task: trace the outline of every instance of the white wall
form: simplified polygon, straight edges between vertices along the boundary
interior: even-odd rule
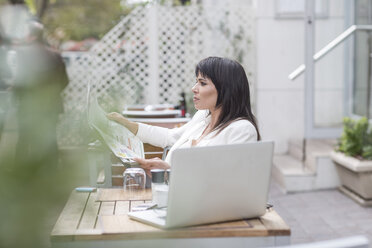
[[[288,76],[296,67],[304,62],[304,19],[279,19],[275,17],[275,0],[257,0],[256,33],[256,42],[257,46],[256,57],[257,62],[256,83],[256,112],[263,139],[270,139],[276,142],[276,153],[286,153],[289,139],[302,139],[304,134],[304,75],[300,76],[294,81],[289,81]],[[316,64],[315,120],[318,126],[332,126],[339,123],[342,119],[342,108],[343,66],[343,48],[342,45]],[[316,42],[315,46],[316,52],[344,30],[344,18],[343,1],[335,0],[330,0],[327,19],[316,19]]]

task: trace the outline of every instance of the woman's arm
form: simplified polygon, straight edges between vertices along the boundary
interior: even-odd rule
[[[172,146],[182,135],[187,129],[204,119],[207,113],[206,111],[199,111],[194,115],[193,119],[184,125],[178,128],[172,128],[172,129],[154,126],[141,123],[132,122],[127,119],[120,114],[115,112],[107,114],[107,117],[111,120],[113,120],[126,127],[134,134],[144,143],[148,143],[155,146],[162,147]]]
[[[127,128],[127,129],[135,135],[137,134],[138,130],[138,123],[130,121],[124,117],[120,114],[116,112],[112,112],[112,113],[107,114],[107,118],[111,120],[115,121],[120,124]]]
[[[155,146],[162,147],[172,146],[182,134],[187,127],[187,124],[179,128],[175,128],[171,129],[161,127],[153,126],[141,123],[137,123],[129,120],[120,114],[116,112],[111,113],[107,114],[107,118],[116,122],[122,125],[135,135],[139,137],[142,142],[151,144]]]
[[[172,129],[160,127],[139,123],[137,136],[141,139],[142,142],[151,144],[155,146],[162,147],[173,146],[176,142],[183,134],[184,132],[197,123],[205,119],[206,113],[205,111],[198,111],[190,121],[184,125],[178,128],[172,128]]]

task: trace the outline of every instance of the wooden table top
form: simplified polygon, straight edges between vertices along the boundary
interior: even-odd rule
[[[290,229],[280,216],[273,209],[267,210],[266,214],[258,218],[191,227],[168,230],[164,230],[141,223],[130,219],[127,215],[128,211],[134,206],[150,201],[151,197],[151,189],[139,194],[133,198],[124,193],[122,189],[98,189],[98,191],[93,193],[73,191],[70,196],[51,233],[51,240],[54,242],[63,241],[86,240],[123,240],[146,239],[169,238],[190,238],[213,237],[248,237],[285,236],[290,235]]]

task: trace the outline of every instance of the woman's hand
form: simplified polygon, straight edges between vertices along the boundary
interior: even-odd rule
[[[122,125],[128,129],[131,132],[135,135],[137,134],[138,130],[138,123],[130,121],[126,118],[120,114],[116,112],[111,112],[106,115],[108,119],[112,120]]]
[[[125,118],[120,114],[116,112],[113,112],[109,113],[106,115],[108,119],[115,121],[119,123],[120,123],[126,120],[126,118]]]
[[[156,157],[157,158],[148,159],[136,158],[132,159],[134,160],[145,170],[147,175],[151,178],[151,174],[150,170],[155,169],[170,169],[170,165],[166,162]]]

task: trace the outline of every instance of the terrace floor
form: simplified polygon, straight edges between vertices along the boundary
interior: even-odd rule
[[[269,195],[269,203],[273,204],[275,209],[291,228],[291,244],[305,243],[346,237],[356,235],[365,235],[369,240],[372,245],[372,207],[362,207],[336,189],[297,193],[293,194],[285,194],[281,192],[278,185],[274,182],[272,182]]]

